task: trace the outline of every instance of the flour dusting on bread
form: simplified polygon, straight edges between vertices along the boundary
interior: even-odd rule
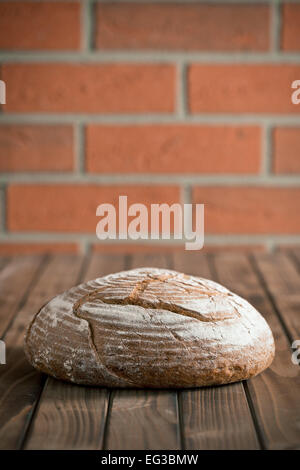
[[[75,287],[54,298],[38,312],[29,326],[25,341],[25,350],[28,358],[34,367],[55,377],[78,383],[114,387],[152,387],[157,388],[176,387],[192,387],[226,383],[246,379],[260,372],[271,364],[274,354],[274,340],[269,327],[261,315],[246,301],[215,282],[165,269],[141,268],[109,275]]]

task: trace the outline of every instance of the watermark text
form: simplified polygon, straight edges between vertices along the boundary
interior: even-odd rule
[[[96,215],[102,218],[97,224],[96,231],[97,238],[101,240],[112,239],[125,240],[129,239],[134,240],[142,239],[143,240],[150,239],[154,240],[163,239],[171,239],[172,231],[174,239],[181,240],[186,240],[185,245],[186,250],[200,250],[204,244],[204,204],[183,204],[175,203],[171,205],[165,203],[161,204],[151,204],[150,213],[147,206],[140,203],[136,203],[128,206],[127,195],[120,195],[119,200],[118,212],[114,205],[106,203],[98,206],[96,211]]]
[[[291,85],[291,89],[292,88],[296,90],[292,93],[291,98],[292,103],[296,105],[300,103],[300,80],[294,80]]]
[[[6,104],[6,86],[4,81],[2,80],[0,80],[0,104],[3,105],[1,104]]]
[[[300,340],[295,340],[292,344],[292,349],[296,349],[293,353],[291,357],[292,362],[296,365],[300,365]]]
[[[6,364],[6,346],[4,341],[0,340],[0,365]]]

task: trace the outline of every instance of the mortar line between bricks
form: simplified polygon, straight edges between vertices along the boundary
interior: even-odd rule
[[[162,247],[167,247],[171,245],[174,247],[183,245],[187,240],[183,239],[181,240],[175,239],[165,240],[161,239],[157,240],[125,240],[108,240],[104,242],[97,239],[95,235],[91,234],[69,233],[35,233],[37,232],[15,233],[10,233],[0,234],[0,243],[15,244],[24,243],[29,244],[42,243],[78,243],[85,251],[85,246],[88,251],[91,244],[96,244],[106,246],[130,245],[144,245]],[[230,235],[218,234],[220,235],[205,234],[205,240],[204,247],[219,246],[253,246],[262,245],[268,248],[272,248],[278,245],[292,245],[300,243],[300,235],[274,235],[270,234],[258,235],[241,234],[237,235]]]
[[[178,63],[177,66],[177,78],[176,83],[177,81],[176,98],[176,115],[184,120],[188,113],[187,98],[187,85],[186,80],[187,66],[183,63]]]
[[[91,252],[91,242],[85,239],[79,241],[80,253],[81,253],[86,256],[90,254]]]
[[[84,125],[80,123],[75,123],[74,126],[74,151],[75,169],[75,173],[79,175],[80,173],[80,175],[84,174],[85,168],[85,137],[84,133],[85,133]]]
[[[81,0],[80,5],[81,3],[81,16],[80,20],[81,32],[81,51],[91,52],[93,50],[94,16],[93,17],[94,9],[94,1],[92,0],[86,1],[88,0]]]
[[[181,204],[192,204],[193,200],[192,195],[192,189],[190,185],[184,185],[182,187]],[[192,228],[193,226],[193,218],[192,214],[188,214],[187,223],[187,227]]]
[[[182,186],[182,196],[181,201],[182,199],[182,204],[191,204],[192,202],[192,190],[191,186],[186,184]]]
[[[46,50],[42,51],[8,51],[2,50],[0,53],[0,62],[7,63],[58,63],[60,62],[73,64],[82,63],[97,63],[102,64],[121,63],[148,64],[168,64],[173,65],[177,63],[204,63],[208,65],[213,64],[226,64],[233,65],[239,62],[239,65],[246,64],[292,64],[299,65],[300,61],[300,53],[296,52],[270,51],[272,52],[235,52],[207,51],[187,52],[178,50],[176,51],[165,51],[143,50],[111,50],[107,51],[91,50],[80,51],[76,52],[70,51],[55,52]]]
[[[176,114],[155,114],[151,113],[145,114],[96,114],[74,113],[19,113],[11,112],[9,113],[0,113],[0,123],[17,124],[29,123],[36,124],[72,124],[76,123],[83,124],[119,124],[121,125],[132,124],[137,126],[145,124],[169,124],[198,125],[196,124],[221,126],[226,125],[251,125],[255,126],[262,125],[285,125],[289,126],[300,125],[300,115],[261,114],[250,113],[232,114],[220,114],[216,113],[202,114],[196,114],[183,116]]]
[[[79,185],[94,184],[95,186],[134,185],[140,186],[144,184],[161,186],[159,185],[200,185],[204,187],[217,185],[222,186],[253,187],[283,187],[291,188],[300,186],[300,175],[277,175],[259,174],[255,175],[243,174],[223,174],[219,175],[213,174],[168,174],[138,174],[117,174],[61,173],[37,173],[33,175],[30,173],[4,173],[0,175],[0,183],[5,184],[13,183],[29,185],[50,184],[62,184],[69,185],[74,184]]]
[[[0,226],[0,231],[4,233],[6,233],[6,201],[7,197],[6,193],[7,189],[5,184],[2,184],[0,188],[0,211],[1,215]]]
[[[273,253],[275,251],[276,247],[276,243],[272,240],[268,239],[267,241],[266,239],[265,246],[266,248],[269,253]]]
[[[262,143],[261,141],[262,147],[261,170],[263,175],[269,176],[272,172],[272,135],[273,127],[268,124],[267,124],[263,126],[262,131]]]
[[[280,0],[273,0],[270,5],[271,5],[271,17],[270,26],[271,32],[270,30],[271,36],[270,41],[271,47],[271,51],[275,53],[280,51],[281,33],[281,4]]]

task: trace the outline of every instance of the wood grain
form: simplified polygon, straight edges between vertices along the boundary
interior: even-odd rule
[[[243,387],[241,383],[235,383],[217,387],[206,387],[201,389],[181,392],[182,398],[182,407],[185,442],[186,448],[192,450],[198,449],[205,450],[257,449],[259,447],[244,391]]]
[[[40,400],[38,408],[24,447],[25,449],[60,450],[80,449],[86,450],[101,449],[103,438],[107,406],[107,391],[96,388],[79,386],[48,378],[45,388]]]
[[[76,282],[82,261],[79,257],[68,256],[56,256],[49,259],[48,264],[44,266],[37,279],[35,285],[32,285],[25,303],[14,320],[5,337],[7,352],[7,364],[0,367],[0,449],[16,449],[20,446],[36,402],[39,398],[44,381],[43,376],[32,368],[26,360],[23,350],[23,343],[24,333],[32,317],[42,305],[57,293],[69,288]]]
[[[296,247],[298,248],[294,248],[287,250],[287,252],[290,256],[296,263],[298,271],[299,273],[300,271],[300,248]]]
[[[11,259],[5,256],[0,256],[0,272],[9,262],[10,260]]]
[[[41,265],[43,258],[39,256],[24,256],[12,258],[7,264],[3,259],[2,269],[0,273],[0,303],[1,307],[0,324],[0,338],[4,335],[7,328],[11,322],[18,308]]]
[[[300,318],[299,314],[300,308],[300,275],[298,269],[289,256],[285,253],[277,253],[273,254],[266,254],[259,256],[255,255],[255,259],[261,278],[266,284],[271,297],[287,330],[290,339],[300,339]]]
[[[123,255],[103,254],[93,254],[89,260],[87,269],[81,281],[84,282],[112,273],[118,272],[126,269],[127,261],[127,257]]]
[[[0,258],[0,298],[1,302],[0,333],[8,327],[5,339],[7,350],[7,365],[0,366],[0,449],[17,449],[23,445],[27,449],[99,449],[104,446],[108,449],[176,449],[182,446],[188,449],[247,449],[263,447],[269,449],[299,448],[300,438],[300,388],[299,367],[291,363],[291,340],[300,338],[299,306],[300,276],[300,251],[292,250],[288,253],[256,254],[250,259],[242,253],[207,255],[200,253],[177,252],[173,254],[101,255],[92,255],[82,272],[82,257],[56,255],[42,261],[42,257]],[[153,266],[164,267],[217,280],[252,303],[266,318],[274,334],[276,345],[276,358],[268,370],[244,384],[238,383],[224,386],[182,391],[163,390],[116,390],[111,393],[105,389],[77,386],[47,378],[38,373],[26,361],[23,351],[23,335],[30,318],[50,298],[77,283],[99,276],[139,266]]]
[[[172,269],[176,270],[176,271],[199,276],[205,278],[211,279],[212,277],[211,269],[210,268],[208,258],[205,254],[200,253],[188,252],[174,252],[172,259]]]
[[[128,269],[132,269],[140,267],[154,267],[168,269],[172,269],[172,254],[155,253],[151,254],[137,253],[138,254],[130,255],[128,257]]]
[[[112,393],[112,407],[109,419],[108,435],[105,444],[105,448],[111,450],[129,450],[133,449],[138,450],[153,449],[151,450],[168,449],[176,449],[180,448],[180,438],[178,422],[176,392],[172,391],[152,390],[118,390]]]
[[[300,403],[299,399],[300,391],[300,368],[292,364],[290,345],[280,322],[268,297],[247,256],[243,254],[216,254],[215,259],[216,270],[221,283],[230,289],[248,300],[265,317],[271,328],[274,336],[276,347],[276,355],[271,367],[245,384],[246,390],[253,405],[255,417],[264,448],[273,449],[298,448],[300,441]],[[254,256],[260,266],[264,265],[263,260],[271,260],[270,255],[260,254]],[[276,274],[276,284],[279,291],[284,292],[288,287],[281,283]],[[280,270],[281,263],[272,267]]]
[[[245,393],[241,382],[218,387],[210,387],[179,392],[181,416],[183,427],[183,436],[185,449],[206,449],[210,450],[233,449],[258,449],[259,445]],[[174,269],[183,271],[202,277],[213,279],[214,273],[209,261],[210,257],[201,253],[176,254],[173,264]]]

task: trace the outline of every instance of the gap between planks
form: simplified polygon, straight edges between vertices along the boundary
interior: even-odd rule
[[[286,334],[287,324],[284,328],[281,322],[285,322],[285,317],[295,318],[295,311],[290,303],[290,297],[293,292],[299,302],[300,277],[298,272],[292,268],[285,254],[269,254],[259,253],[249,256],[242,254],[233,254],[229,256],[225,254],[215,255],[220,276],[220,281],[246,299],[266,318],[273,332],[276,346],[276,352],[274,360],[270,367],[262,373],[248,381],[246,385],[264,445],[268,449],[282,449],[299,448],[300,436],[299,424],[300,416],[300,404],[297,398],[300,392],[300,368],[296,365],[292,364],[289,335]]]
[[[25,256],[20,258],[16,257],[11,258],[9,262],[1,263],[1,300],[0,339],[4,339],[16,316],[25,304],[28,298],[29,293],[36,283],[47,262],[48,256]]]
[[[211,450],[230,449],[259,449],[260,447],[247,400],[243,386],[241,382],[238,382],[224,386],[214,386],[180,392],[185,405],[183,408],[185,425],[184,426],[186,446],[187,449],[207,449]],[[213,263],[210,254],[195,253],[185,255],[185,264],[175,264],[176,269],[181,270],[190,274],[219,281],[217,272]]]
[[[248,403],[249,410],[252,418],[254,427],[256,432],[257,438],[259,445],[262,450],[265,450],[266,448],[263,437],[261,432],[256,414],[254,405],[252,400],[251,395],[249,392],[247,381],[242,381],[242,385],[244,390],[245,396]],[[213,275],[213,277],[217,282],[222,283],[222,280],[218,274],[218,271],[216,267],[216,263],[215,256],[214,257],[212,253],[208,255],[209,259],[211,268]]]
[[[81,448],[88,448],[89,433],[94,430],[92,442],[97,441],[97,448],[101,447],[101,428],[97,422],[98,411],[104,412],[105,404],[105,394],[101,394],[100,406],[98,408],[98,395],[97,391],[91,387],[82,387],[56,380],[51,377],[47,376],[40,397],[32,413],[21,447],[24,449],[58,449]],[[88,274],[88,269],[91,264],[89,254],[87,254],[77,267],[77,273],[76,277],[68,288],[83,281]],[[86,433],[83,425],[87,425],[86,429]]]
[[[19,310],[6,334],[5,339],[7,350],[7,364],[0,367],[0,385],[1,395],[0,418],[0,445],[2,449],[15,449],[20,447],[26,435],[31,419],[31,415],[34,410],[44,384],[45,376],[32,368],[25,357],[23,349],[23,341],[24,333],[34,313],[38,311],[41,306],[60,291],[70,287],[74,284],[76,271],[79,261],[79,257],[58,255],[49,257],[31,289],[24,303]],[[18,295],[18,291],[14,294]]]
[[[86,387],[73,384],[64,383],[48,377],[37,407],[31,420],[31,424],[22,448],[29,449],[39,448],[48,449],[101,449],[105,440],[105,432],[108,422],[110,398],[110,391],[104,388],[94,387]],[[76,282],[85,281],[113,272],[125,270],[126,257],[110,255],[95,255],[85,259],[81,268]]]

